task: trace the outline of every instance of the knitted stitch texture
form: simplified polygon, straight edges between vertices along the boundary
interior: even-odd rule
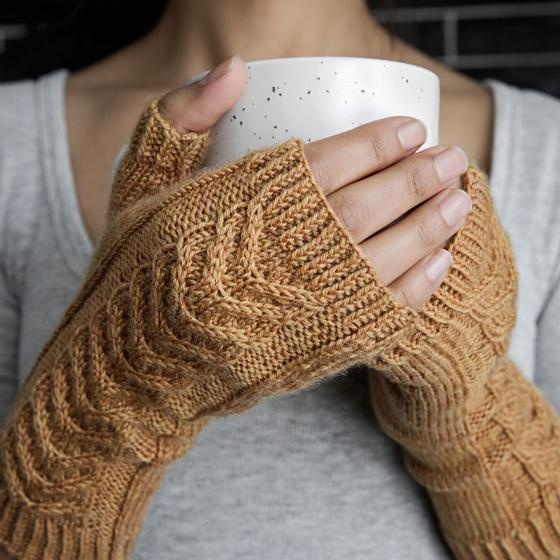
[[[371,362],[370,388],[372,405],[382,428],[403,447],[405,463],[412,476],[428,490],[446,540],[457,558],[505,560],[560,558],[560,423],[557,414],[536,387],[527,381],[507,356],[510,334],[515,322],[518,277],[508,238],[500,224],[493,206],[486,175],[479,169],[469,168],[463,184],[473,202],[473,208],[464,227],[453,237],[448,248],[455,259],[444,283],[418,313],[412,335],[400,338],[393,348]]]
[[[176,134],[159,113],[156,99],[144,113],[116,176],[107,231],[93,258],[83,286],[31,371],[0,434],[0,544],[19,559],[122,559],[130,554],[148,503],[169,463],[188,451],[210,417],[240,412],[263,398],[300,389],[380,353],[410,320],[412,310],[395,302],[329,206],[324,195],[313,179],[299,138],[256,152],[217,170],[195,169],[208,143],[208,133]]]
[[[243,411],[261,399],[307,387],[360,362],[375,367],[372,399],[385,429],[407,449],[407,466],[431,492],[447,538],[459,558],[548,558],[560,535],[558,497],[558,420],[537,390],[521,378],[505,358],[508,334],[515,315],[515,271],[507,239],[494,213],[485,178],[473,165],[464,176],[464,184],[475,208],[449,248],[455,259],[449,278],[419,313],[395,301],[335,215],[312,176],[300,139],[294,138],[214,170],[200,169],[208,143],[208,132],[178,134],[160,117],[156,100],[145,110],[115,179],[107,232],[96,252],[82,287],[30,374],[0,435],[0,544],[19,559],[123,559],[130,555],[148,504],[170,462],[187,453],[210,418]]]

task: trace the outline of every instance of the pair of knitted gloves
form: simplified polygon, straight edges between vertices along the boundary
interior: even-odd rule
[[[517,275],[509,243],[495,213],[485,174],[471,164],[462,181],[474,205],[471,213],[448,247],[455,261],[441,287],[418,312],[396,301],[338,220],[312,176],[299,137],[248,155],[219,169],[200,168],[208,146],[209,132],[179,134],[160,116],[155,100],[144,112],[115,178],[108,229],[94,256],[84,284],[30,374],[0,435],[0,544],[18,559],[125,559],[131,552],[149,501],[170,462],[187,453],[210,418],[243,411],[261,399],[307,387],[360,362],[371,366],[371,401],[383,429],[403,447],[408,470],[430,493],[446,539],[457,558],[540,559],[560,554],[560,430],[558,417],[536,388],[527,382],[507,357],[508,341],[515,318]]]

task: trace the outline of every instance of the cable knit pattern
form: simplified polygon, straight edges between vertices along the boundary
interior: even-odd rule
[[[208,132],[177,134],[159,113],[156,99],[144,112],[116,176],[107,229],[76,298],[36,362],[0,435],[0,544],[16,557],[28,560],[121,560],[130,556],[150,499],[170,464],[194,446],[197,435],[212,418],[245,410],[262,399],[301,389],[361,362],[371,365],[371,400],[384,430],[404,447],[407,469],[429,491],[446,538],[458,559],[548,559],[560,553],[560,450],[558,418],[534,386],[525,380],[506,356],[515,316],[517,275],[507,237],[496,216],[485,175],[471,164],[462,181],[473,202],[473,210],[448,247],[455,259],[447,279],[418,313],[395,301],[336,216],[312,176],[301,139],[295,137],[275,147],[255,151],[219,169],[201,169],[208,144]]]
[[[169,464],[189,450],[210,417],[240,412],[263,398],[300,389],[357,363],[367,361],[393,343],[414,312],[395,302],[336,217],[312,177],[300,139],[294,138],[272,148],[253,152],[238,161],[211,172],[195,168],[207,143],[206,133],[178,135],[160,116],[154,101],[142,116],[130,147],[117,174],[108,229],[92,261],[83,286],[31,372],[1,433],[0,541],[14,556],[29,559],[121,559],[130,554],[149,500]]]
[[[441,287],[419,312],[412,332],[400,338],[391,349],[370,362],[373,369],[370,379],[372,405],[383,429],[403,446],[406,466],[414,478],[428,489],[446,539],[458,559],[509,560],[548,559],[560,557],[560,425],[558,417],[538,389],[525,379],[507,356],[510,333],[514,325],[518,278],[508,238],[500,224],[491,199],[487,175],[472,166],[464,177],[464,187],[473,201],[473,209],[464,226],[453,238],[448,248],[455,260]]]

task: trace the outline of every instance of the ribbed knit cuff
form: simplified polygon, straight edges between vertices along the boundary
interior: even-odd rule
[[[144,110],[136,126],[127,150],[120,162],[116,172],[110,205],[110,220],[123,209],[141,199],[157,193],[179,180],[199,170],[207,152],[210,134],[209,130],[198,132],[191,131],[179,132],[171,125],[161,113],[159,107],[160,97],[156,97]]]
[[[541,510],[531,514],[531,518],[509,530],[506,534],[486,540],[479,539],[469,542],[446,539],[457,560],[558,560],[560,556],[560,522],[558,494],[555,489],[550,488],[545,490],[544,503]],[[481,515],[480,519],[484,519],[483,512],[477,511],[474,515]]]
[[[96,494],[91,494],[87,503],[77,505],[74,511],[68,511],[66,504],[49,504],[45,507],[28,503],[25,498],[9,494],[5,486],[0,486],[0,546],[17,559],[22,558],[29,560],[86,560],[125,560],[130,557],[136,539],[142,527],[147,508],[164,475],[164,467],[143,466],[139,467],[121,465],[103,473],[98,482],[101,487]]]

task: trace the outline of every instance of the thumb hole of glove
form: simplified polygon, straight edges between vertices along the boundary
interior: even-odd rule
[[[201,80],[175,89],[152,101],[141,115],[126,151],[119,154],[120,160],[115,169],[109,220],[139,200],[155,194],[198,170],[205,157],[209,143],[209,128],[237,102],[243,90],[246,79],[246,68],[241,58],[236,55],[218,65]]]
[[[247,73],[244,63],[239,55],[234,55],[217,66],[198,81],[172,90],[159,99],[159,111],[168,123],[179,133],[185,133],[190,131],[201,132],[213,126],[223,114],[232,108],[242,94],[247,77]]]

